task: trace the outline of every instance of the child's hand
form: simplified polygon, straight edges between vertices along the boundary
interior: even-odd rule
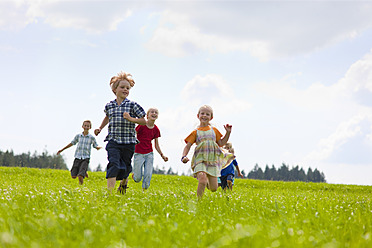
[[[185,155],[184,157],[182,157],[181,161],[186,164],[189,160]]]
[[[124,112],[123,114],[123,118],[129,120],[130,120],[131,117],[128,112]]]
[[[224,126],[224,127],[226,131],[227,132],[231,132],[232,128],[232,125],[228,124],[227,124],[225,125]]]
[[[97,129],[96,130],[95,128],[94,133],[97,137],[98,135],[101,131],[101,129],[99,128]]]
[[[164,161],[167,162],[168,161],[168,157],[167,157],[162,154],[161,156]]]

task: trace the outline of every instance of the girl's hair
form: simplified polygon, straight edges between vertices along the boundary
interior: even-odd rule
[[[159,113],[158,109],[153,107],[149,108],[146,114],[147,116],[151,110],[155,110]]]
[[[229,152],[234,154],[234,148],[232,147],[232,143],[231,142],[227,142],[224,146],[225,149],[229,151]]]
[[[92,127],[92,124],[90,120],[87,120],[83,121],[83,126],[84,124],[85,123],[89,123],[90,127]]]
[[[213,109],[208,105],[204,105],[200,107],[198,113],[199,114],[202,109],[206,109],[210,111],[211,113],[211,117],[213,117]]]
[[[110,85],[113,92],[115,93],[114,90],[118,87],[119,83],[119,82],[124,80],[128,81],[131,87],[133,87],[135,83],[133,79],[132,80],[132,75],[129,73],[121,71],[117,75],[112,77],[110,81]]]

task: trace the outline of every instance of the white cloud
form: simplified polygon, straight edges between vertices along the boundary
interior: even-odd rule
[[[23,28],[31,23],[41,22],[57,28],[73,28],[96,34],[116,30],[119,24],[129,17],[142,10],[151,11],[152,21],[155,17],[160,17],[159,26],[154,29],[143,29],[138,31],[144,33],[149,32],[152,36],[146,45],[147,49],[160,52],[168,56],[181,57],[201,51],[207,51],[211,53],[226,53],[236,51],[246,52],[263,61],[274,58],[292,56],[311,52],[346,39],[353,39],[366,30],[372,28],[372,2],[325,2],[291,1],[287,2],[227,1],[195,1],[191,2],[177,1],[160,2],[156,1],[96,1],[88,0],[72,1],[58,0],[50,1],[46,0],[30,1],[15,0],[0,2],[0,30],[14,30]],[[152,13],[161,13],[156,16]]]
[[[0,2],[0,30],[17,30],[23,28],[29,24],[35,22],[36,22],[35,18],[31,16],[27,15],[27,9],[28,7],[25,1],[4,1]]]
[[[253,56],[263,61],[274,58],[292,56],[311,52],[346,39],[353,39],[367,29],[372,28],[372,17],[370,13],[372,9],[372,2],[314,2],[300,1],[280,2],[234,1],[210,2],[204,1],[191,4],[174,3],[167,5],[168,9],[161,14],[161,21],[147,45],[147,48],[174,57],[186,56],[200,50],[211,52],[225,53],[233,51],[247,51]]]
[[[0,29],[7,30],[15,30],[23,28],[32,23],[43,22],[53,27],[60,28],[70,28],[84,30],[89,33],[99,34],[103,32],[116,30],[118,25],[127,18],[132,15],[132,10],[134,5],[130,2],[113,1],[109,3],[102,1],[72,1],[56,0],[52,1],[46,0],[40,0],[36,1],[7,1],[0,3]]]
[[[145,45],[147,49],[159,52],[172,57],[181,57],[198,52],[200,50],[205,50],[211,53],[226,53],[234,51],[250,51],[255,56],[259,57],[263,60],[267,60],[267,43],[262,41],[254,41],[234,39],[237,37],[221,36],[213,34],[208,34],[202,33],[200,29],[192,24],[188,15],[170,11],[166,11],[161,14],[160,26],[154,31],[153,37]]]
[[[360,123],[365,119],[365,116],[357,115],[346,121],[340,124],[332,134],[328,137],[324,139],[320,140],[318,145],[317,150],[313,151],[304,158],[307,163],[316,162],[328,159],[332,154],[334,152],[348,141],[357,135],[361,133]]]
[[[338,163],[342,160],[357,164],[367,163],[371,162],[372,157],[366,155],[366,151],[372,147],[372,104],[366,100],[372,96],[371,92],[372,68],[372,51],[351,65],[345,76],[333,85],[327,86],[320,83],[315,83],[304,89],[300,89],[296,88],[297,82],[301,80],[301,73],[289,75],[280,80],[268,83],[264,82],[258,84],[254,87],[257,91],[266,95],[273,99],[280,100],[288,105],[301,110],[302,117],[312,121],[308,128],[321,129],[323,137],[312,150],[305,155],[301,164],[305,164],[310,165],[328,163]],[[369,92],[365,100],[360,100],[361,92]],[[301,126],[305,126],[304,122]]]

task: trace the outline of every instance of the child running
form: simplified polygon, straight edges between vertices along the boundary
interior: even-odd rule
[[[99,128],[94,131],[97,136],[108,123],[108,134],[104,141],[108,141],[106,148],[108,156],[108,161],[106,177],[107,179],[107,187],[110,193],[115,187],[116,180],[121,180],[118,190],[119,193],[124,194],[127,188],[127,181],[129,175],[132,170],[131,161],[135,148],[135,144],[139,141],[136,139],[135,124],[146,125],[146,121],[144,117],[146,114],[143,108],[137,103],[128,99],[129,92],[135,83],[130,74],[125,72],[121,72],[111,78],[110,83],[111,88],[116,97],[116,99],[106,104],[104,111],[106,115],[103,120]]]
[[[160,148],[158,139],[160,136],[160,131],[155,124],[157,118],[159,113],[157,108],[150,108],[147,112],[147,124],[142,126],[140,125],[136,126],[137,138],[139,142],[135,147],[135,151],[133,159],[133,172],[132,177],[135,182],[140,182],[143,177],[142,187],[143,191],[149,188],[152,176],[154,155],[151,141],[154,140],[155,148],[165,162],[169,159],[163,154]]]
[[[222,189],[226,191],[226,188],[229,188],[231,192],[232,191],[234,180],[235,172],[235,168],[236,168],[238,175],[238,176],[243,178],[243,176],[241,173],[237,162],[235,158],[233,161],[224,168],[221,171],[221,177],[219,177],[221,184]],[[226,149],[229,153],[234,154],[234,148],[232,147],[232,143],[229,142],[225,144],[224,149]]]
[[[221,167],[229,163],[234,159],[234,155],[229,153],[225,153],[220,147],[224,146],[228,140],[231,132],[232,126],[228,124],[224,125],[226,133],[223,137],[217,128],[211,126],[210,122],[213,118],[213,111],[211,107],[207,105],[203,105],[199,110],[197,116],[201,124],[185,139],[186,145],[183,151],[181,161],[186,164],[189,160],[186,156],[194,142],[197,145],[194,151],[191,163],[191,167],[198,181],[197,194],[198,198],[201,199],[204,193],[206,187],[213,192],[217,190],[218,186],[217,179],[220,175]]]
[[[74,157],[75,157],[71,171],[71,176],[74,180],[78,176],[80,186],[82,185],[85,177],[89,177],[87,171],[89,166],[91,150],[92,146],[98,150],[102,148],[98,146],[95,137],[88,133],[92,126],[90,120],[87,120],[82,123],[83,133],[77,134],[71,142],[63,148],[57,152],[57,156],[65,150],[76,144],[77,144],[77,148],[76,148]]]

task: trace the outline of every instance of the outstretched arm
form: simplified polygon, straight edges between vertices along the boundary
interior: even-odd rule
[[[70,148],[70,147],[74,145],[71,143],[70,143],[63,148],[57,152],[57,156],[58,155],[63,151],[66,149]]]
[[[192,143],[188,142],[187,143],[183,151],[181,161],[184,163],[186,163],[190,160],[187,157],[188,152],[189,152],[192,145]]]
[[[232,128],[232,125],[227,124],[225,125],[224,126],[224,127],[226,131],[226,133],[224,137],[218,141],[217,140],[217,144],[221,147],[224,146],[227,142],[230,136]]]
[[[164,161],[166,162],[168,161],[168,157],[165,156],[162,152],[160,148],[159,141],[158,143],[158,138],[153,139],[155,140],[155,148],[158,152]]]
[[[109,117],[107,116],[106,115],[102,122],[99,128],[94,130],[94,133],[97,137],[98,135],[104,127],[108,124],[109,120]]]

